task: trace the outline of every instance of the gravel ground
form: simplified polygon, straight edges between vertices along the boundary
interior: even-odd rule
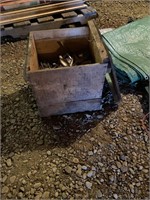
[[[2,55],[2,100],[2,156],[1,160],[2,172],[1,182],[2,188],[2,199],[107,199],[149,199],[149,187],[148,183],[149,177],[149,160],[148,156],[149,150],[148,133],[143,129],[141,120],[148,111],[148,99],[145,93],[139,88],[132,88],[126,85],[120,85],[122,98],[122,101],[118,108],[111,103],[111,94],[106,92],[104,94],[106,102],[102,111],[80,113],[68,115],[50,117],[45,119],[41,119],[38,114],[36,103],[30,87],[24,80],[23,76],[23,72],[26,55],[27,40],[11,43],[6,43],[1,45]],[[128,22],[128,17],[138,18],[148,14],[148,2],[144,1],[98,1],[91,4],[98,10],[100,18],[96,21],[99,27],[117,27]]]

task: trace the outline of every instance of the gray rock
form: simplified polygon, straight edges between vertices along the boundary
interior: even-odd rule
[[[41,187],[42,184],[39,182],[34,184],[34,188],[37,189],[40,187]]]
[[[82,170],[87,170],[89,168],[86,166],[82,166],[82,168],[81,166]]]
[[[88,181],[85,183],[87,188],[90,189],[92,188],[92,183]]]
[[[93,171],[89,171],[87,174],[87,177],[91,178],[94,174],[93,175]]]
[[[128,171],[128,167],[126,166],[122,166],[121,169],[122,172],[124,173]]]
[[[22,182],[23,186],[24,185],[26,184],[26,180],[23,179]]]
[[[51,151],[47,151],[47,155],[50,156],[52,154]]]
[[[79,176],[80,177],[82,173],[82,172],[81,168],[78,168],[76,172],[77,176]]]
[[[113,194],[113,197],[116,199],[118,199],[118,195],[117,194]]]
[[[126,159],[125,155],[121,154],[123,155],[120,155],[120,159],[123,161],[127,160]]]
[[[20,187],[20,191],[23,192],[25,191],[24,187]]]
[[[109,180],[112,182],[114,182],[115,178],[112,174],[110,177],[109,175]]]
[[[18,198],[22,199],[23,197],[23,193],[21,192],[18,193]]]
[[[7,175],[5,175],[2,179],[2,181],[4,184],[7,179]]]
[[[120,169],[122,165],[121,164],[121,163],[117,161],[116,164],[119,169]]]
[[[88,153],[89,156],[92,156],[93,154],[92,150],[91,152],[90,150]]]
[[[43,199],[49,199],[50,192],[46,191],[45,191],[42,196]]]
[[[9,168],[10,167],[12,166],[12,162],[10,158],[8,160],[7,158],[6,164]]]
[[[57,198],[59,194],[56,190],[55,195],[56,199]]]
[[[72,170],[73,169],[69,166],[67,166],[65,167],[65,171],[67,174],[71,174]]]
[[[10,176],[10,183],[14,183],[16,179],[16,176],[12,176],[11,178]]]
[[[99,198],[101,198],[103,195],[101,191],[99,189],[96,193],[96,197]]]
[[[102,170],[102,173],[105,173],[105,168],[103,166]]]
[[[9,188],[7,186],[3,186],[5,187],[2,187],[1,193],[3,194],[7,194],[9,192]]]
[[[39,145],[43,145],[44,142],[42,138],[41,140],[38,140],[37,143]]]
[[[73,160],[73,163],[78,164],[79,163],[79,159],[77,158],[73,158],[72,162]]]

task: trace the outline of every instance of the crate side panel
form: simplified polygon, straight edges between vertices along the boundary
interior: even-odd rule
[[[64,102],[68,102],[84,100],[99,98],[101,98],[102,91],[106,72],[107,70],[107,64],[91,64],[93,65],[78,66],[70,68],[61,68],[57,70],[41,70],[36,72],[30,73],[29,74],[30,82],[34,89],[35,95],[39,106],[42,107],[46,104],[47,105],[53,105]]]

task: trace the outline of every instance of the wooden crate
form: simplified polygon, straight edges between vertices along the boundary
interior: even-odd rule
[[[52,115],[80,112],[86,111],[101,110],[101,99],[105,76],[107,71],[108,63],[100,64],[101,60],[100,53],[106,53],[103,51],[100,52],[99,46],[99,42],[95,40],[94,32],[91,32],[92,28],[88,27],[84,27],[61,29],[57,29],[31,32],[29,38],[27,65],[27,72],[26,72],[29,82],[32,86],[39,110],[41,117],[46,117]],[[51,61],[56,59],[59,55],[64,53],[64,49],[58,45],[58,41],[62,42],[69,52],[68,53],[74,52],[75,53],[83,52],[88,49],[89,50],[93,60],[92,64],[81,65],[69,67],[64,67],[53,69],[39,69],[39,60],[46,59]]]

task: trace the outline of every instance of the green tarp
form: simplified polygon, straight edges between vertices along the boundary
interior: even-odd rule
[[[134,83],[140,80],[148,80],[150,73],[150,16],[147,16],[142,19],[137,20],[131,23],[125,25],[109,32],[103,34],[103,39],[105,43],[109,50],[112,57],[113,63],[115,66],[117,73],[120,78],[126,82]]]

